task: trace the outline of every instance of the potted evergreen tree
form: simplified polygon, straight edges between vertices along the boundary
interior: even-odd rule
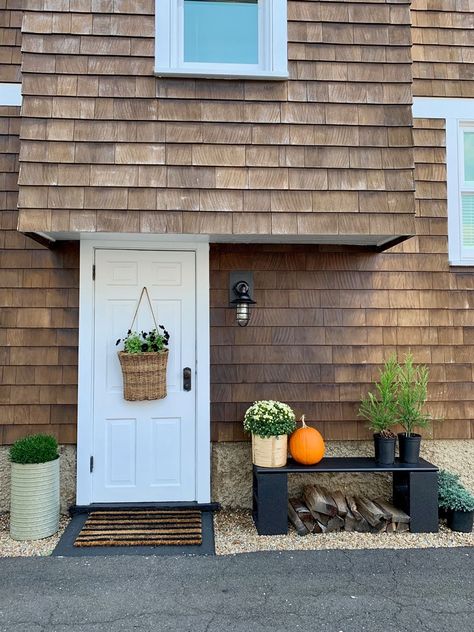
[[[448,472],[444,470],[440,470],[438,477],[438,502],[439,506],[446,514],[448,527],[454,531],[470,533],[473,529],[474,515],[474,497],[461,483],[458,475]]]
[[[396,436],[391,429],[397,421],[397,387],[398,365],[395,355],[392,355],[386,363],[380,373],[379,382],[375,383],[376,394],[369,392],[366,397],[362,399],[358,415],[368,420],[368,426],[373,432],[375,455],[376,462],[381,465],[393,465],[395,457]]]
[[[411,352],[405,358],[404,364],[398,365],[397,376],[398,391],[397,396],[397,421],[406,431],[398,434],[399,444],[399,453],[401,462],[413,464],[418,462],[420,453],[421,435],[414,432],[415,428],[424,429],[431,423],[431,416],[422,410],[427,398],[427,388],[429,377],[428,368],[424,365],[415,366]]]
[[[11,464],[11,500],[10,533],[11,537],[16,540],[34,540],[48,537],[57,532],[59,527],[60,498],[58,445],[55,438],[47,435],[37,434],[20,439],[11,446],[9,453]]]
[[[286,404],[271,400],[256,401],[245,413],[244,422],[244,430],[252,435],[252,458],[255,465],[266,467],[282,467],[287,463],[288,447],[288,437],[296,428],[295,415],[292,409]]]

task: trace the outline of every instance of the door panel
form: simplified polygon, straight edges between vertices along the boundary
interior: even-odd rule
[[[154,463],[153,482],[154,485],[159,485],[165,482],[169,484],[180,485],[181,459],[179,447],[181,443],[181,418],[156,418],[152,420],[152,445],[157,457]]]
[[[105,469],[106,473],[106,485],[111,486],[132,486],[136,484],[136,419],[107,419],[105,428],[106,436],[106,465]]]
[[[183,391],[182,368],[190,366],[195,374],[195,254],[191,252],[161,251],[96,250],[94,357],[94,448],[93,502],[154,502],[188,500],[195,500],[195,392]],[[161,401],[128,402],[123,399],[122,376],[117,352],[123,346],[115,347],[116,340],[123,337],[129,329],[143,285],[147,286],[158,323],[164,326],[170,333],[170,346],[167,377],[167,397]],[[153,319],[146,301],[142,301],[134,327],[135,331],[148,330],[154,327]]]

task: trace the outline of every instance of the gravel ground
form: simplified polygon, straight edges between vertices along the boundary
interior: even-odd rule
[[[11,538],[9,534],[9,517],[6,513],[0,516],[0,557],[19,557],[42,556],[47,556],[51,554],[69,522],[69,518],[65,516],[61,516],[60,521],[60,528],[57,534],[50,537],[39,540],[29,541],[18,541]]]
[[[259,536],[252,521],[251,512],[247,510],[223,510],[215,514],[215,529],[216,551],[217,555],[225,555],[258,551],[350,549],[394,549],[456,547],[474,546],[474,531],[469,534],[452,532],[442,523],[438,534],[385,533],[374,534],[347,532],[298,536],[292,526],[287,536]]]
[[[228,555],[258,551],[357,549],[394,549],[455,547],[474,546],[474,532],[467,534],[452,532],[442,523],[438,534],[385,533],[377,534],[355,533],[337,533],[310,535],[301,538],[291,526],[287,536],[258,536],[251,517],[251,512],[247,510],[223,510],[216,513],[214,518],[216,553],[220,555]],[[0,557],[17,557],[46,556],[50,555],[69,522],[69,518],[62,516],[60,522],[60,529],[58,533],[48,538],[34,541],[16,541],[10,538],[8,514],[0,515]]]

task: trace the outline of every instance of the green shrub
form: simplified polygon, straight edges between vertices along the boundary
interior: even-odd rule
[[[444,470],[440,470],[438,477],[438,503],[439,507],[449,510],[469,512],[474,510],[474,497],[461,483],[458,475],[448,472]]]
[[[410,353],[406,355],[404,364],[399,365],[397,381],[398,381],[398,395],[397,399],[398,417],[398,422],[404,429],[407,436],[412,435],[415,428],[425,428],[431,423],[431,417],[422,410],[427,398],[427,388],[429,377],[429,369],[424,365],[415,366],[413,362],[413,355]]]
[[[380,381],[375,384],[376,393],[368,393],[367,397],[362,399],[358,414],[368,420],[370,429],[386,437],[394,436],[389,428],[398,423],[403,427],[407,436],[411,436],[416,428],[426,428],[432,420],[429,414],[425,413],[423,409],[427,398],[427,390],[429,375],[428,368],[424,365],[414,365],[412,353],[407,353],[403,364],[399,363],[394,354],[389,358],[380,374]]]
[[[38,434],[26,437],[15,442],[11,447],[9,453],[10,462],[24,464],[34,464],[50,462],[58,458],[58,446],[57,441],[53,436]]]
[[[295,415],[292,409],[286,404],[277,401],[269,400],[256,401],[246,412],[244,419],[244,428],[246,432],[265,438],[275,436],[291,434],[296,428]]]
[[[358,415],[364,418],[368,421],[368,426],[374,433],[378,433],[382,436],[387,438],[395,436],[390,429],[397,421],[397,400],[398,390],[397,379],[399,368],[395,355],[392,355],[385,364],[383,368],[380,372],[379,381],[375,383],[376,394],[369,392],[367,396],[362,399]]]

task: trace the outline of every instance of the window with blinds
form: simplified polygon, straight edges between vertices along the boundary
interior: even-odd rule
[[[460,163],[459,167],[460,187],[461,232],[462,250],[474,251],[474,126],[470,126],[460,125]]]

